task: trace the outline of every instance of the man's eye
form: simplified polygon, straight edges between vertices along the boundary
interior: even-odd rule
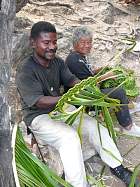
[[[49,42],[44,42],[44,44],[49,44]]]
[[[57,41],[56,41],[52,44],[56,45],[57,43]]]

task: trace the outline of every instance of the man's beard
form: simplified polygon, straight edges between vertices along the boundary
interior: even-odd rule
[[[44,57],[46,60],[50,60],[54,58],[55,56],[55,54],[57,50],[57,48],[53,49],[50,50],[45,52]],[[53,53],[50,57],[50,54],[49,53]]]

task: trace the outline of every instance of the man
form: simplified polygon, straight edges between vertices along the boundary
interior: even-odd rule
[[[92,69],[90,64],[87,59],[87,56],[90,52],[92,48],[92,32],[86,27],[78,27],[75,31],[73,35],[73,49],[67,57],[66,59],[66,63],[72,73],[78,77],[81,80],[88,78],[89,76],[93,76],[100,70],[98,69]],[[131,118],[130,115],[128,107],[128,100],[125,91],[121,88],[116,89],[115,91],[111,92],[113,89],[112,88],[108,89],[102,89],[101,91],[106,94],[110,92],[109,96],[113,98],[118,99],[120,100],[121,104],[125,104],[126,105],[122,106],[120,111],[116,112],[116,116],[119,123],[122,128],[123,132],[126,134],[138,137],[140,137],[140,127],[136,126],[135,123],[133,123]],[[111,73],[107,73],[101,77],[103,78],[101,79],[111,77],[115,74]]]
[[[25,123],[27,124],[34,134],[38,140],[42,140],[44,144],[45,143],[50,145],[54,147],[59,151],[61,159],[63,164],[65,175],[65,179],[75,187],[86,187],[87,185],[86,177],[82,153],[81,146],[77,133],[75,129],[67,125],[63,122],[54,121],[49,117],[48,113],[52,111],[60,98],[60,93],[59,91],[60,85],[71,87],[75,85],[79,80],[73,75],[72,75],[67,67],[61,59],[55,55],[57,48],[57,35],[55,27],[49,22],[42,21],[33,25],[30,38],[32,46],[34,52],[27,60],[18,70],[16,80],[17,86],[21,99],[24,118]],[[106,140],[101,145],[97,122],[95,119],[91,118],[87,115],[85,115],[83,123],[83,132],[89,134],[90,143],[91,142],[100,155],[103,161],[108,164],[117,175],[120,178],[128,185],[130,181],[132,173],[126,169],[121,165],[122,158],[116,146],[113,141],[110,137],[106,128],[100,125],[100,131],[102,139]],[[114,154],[117,159],[113,158],[107,151],[103,150],[105,149]],[[76,129],[76,123],[75,126]]]

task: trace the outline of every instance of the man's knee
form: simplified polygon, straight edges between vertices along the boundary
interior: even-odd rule
[[[66,132],[63,138],[63,141],[66,142],[70,142],[72,145],[72,143],[77,144],[75,143],[79,144],[80,142],[80,140],[78,134],[74,129],[70,129],[70,130]]]

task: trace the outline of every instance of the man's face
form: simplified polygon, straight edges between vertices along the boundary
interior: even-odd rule
[[[52,60],[55,56],[55,55],[57,48],[57,35],[56,33],[48,32],[50,33],[42,32],[41,32],[39,36],[39,37],[34,40],[33,41],[33,47],[35,51],[38,56],[43,58],[47,60]]]
[[[92,46],[92,38],[87,37],[83,37],[79,39],[79,40],[74,46],[75,51],[76,51],[81,54],[84,55],[86,55],[90,53]]]

